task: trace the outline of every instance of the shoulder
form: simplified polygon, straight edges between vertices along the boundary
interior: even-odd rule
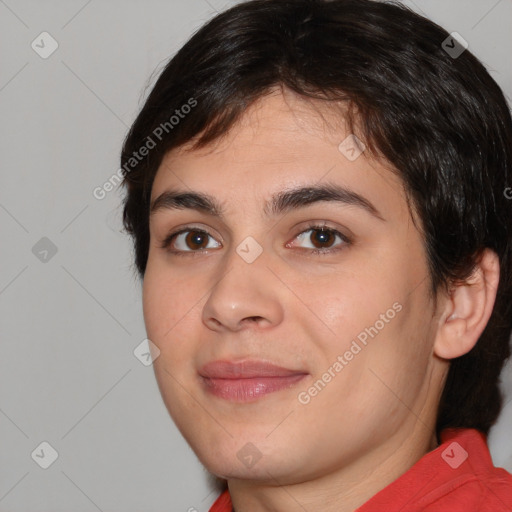
[[[448,510],[471,512],[512,512],[512,474],[505,470],[494,466],[488,449],[486,437],[481,433],[473,429],[445,432],[446,441],[444,450],[441,455],[449,465],[454,464],[449,471],[452,478],[448,478],[438,491],[440,495],[425,507],[425,512],[433,512],[439,510],[439,503]],[[453,455],[461,457],[460,467],[454,463]]]
[[[439,512],[439,510],[449,510],[453,512],[512,512],[512,475],[501,468],[494,468],[494,472],[484,475],[469,475],[452,481],[431,501],[423,508],[424,512]]]

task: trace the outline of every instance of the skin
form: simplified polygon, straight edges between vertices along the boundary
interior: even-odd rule
[[[422,237],[411,220],[401,182],[385,162],[376,161],[367,151],[351,162],[337,148],[349,133],[333,116],[334,108],[307,102],[287,90],[276,90],[250,107],[232,131],[209,147],[192,152],[188,146],[169,151],[160,166],[152,188],[152,201],[168,188],[212,194],[226,208],[223,220],[192,209],[158,210],[150,217],[150,249],[143,287],[143,308],[148,336],[161,352],[153,365],[163,399],[175,423],[208,471],[227,480],[236,512],[257,512],[317,510],[343,512],[353,511],[411,467],[423,455],[437,446],[434,431],[436,411],[451,359],[470,350],[486,324],[492,309],[500,269],[494,253],[486,251],[471,283],[452,288],[452,293],[439,294],[436,308],[430,295],[426,256]],[[299,384],[248,403],[233,403],[208,394],[197,372],[203,364],[220,359],[259,359],[309,373]],[[299,185],[312,185],[329,182],[342,185],[366,197],[384,217],[380,220],[358,206],[321,201],[269,219],[263,215],[265,201],[274,193]],[[298,393],[309,389],[349,347],[358,334],[374,324],[397,302],[403,307],[324,388],[305,405],[298,400]],[[209,232],[206,251],[174,241],[175,250],[191,251],[180,257],[159,246],[168,234],[190,224]],[[323,247],[342,247],[331,254],[311,254],[315,230],[298,239],[310,220],[340,231],[352,241],[329,238]],[[264,251],[249,265],[235,250],[247,236],[252,236]],[[262,456],[251,468],[242,463],[236,453],[251,442]]]

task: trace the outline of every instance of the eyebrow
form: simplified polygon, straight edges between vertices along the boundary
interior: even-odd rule
[[[268,217],[282,215],[292,210],[296,210],[318,202],[334,202],[360,208],[376,218],[385,221],[377,208],[365,197],[347,188],[334,184],[328,184],[298,187],[278,192],[267,201],[264,208],[264,214]],[[199,192],[190,192],[175,190],[166,190],[152,201],[150,207],[150,216],[161,210],[171,210],[192,209],[224,220],[223,207],[214,196]]]

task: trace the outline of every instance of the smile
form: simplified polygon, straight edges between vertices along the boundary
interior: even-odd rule
[[[293,387],[308,374],[303,371],[287,369],[266,362],[254,361],[235,362],[223,361],[215,361],[204,366],[199,372],[206,391],[220,398],[235,402],[246,402],[255,401],[269,394]]]

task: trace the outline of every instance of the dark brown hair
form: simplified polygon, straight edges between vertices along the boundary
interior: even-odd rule
[[[121,161],[127,194],[124,205],[124,222],[127,232],[133,236],[136,268],[143,278],[149,247],[149,203],[153,179],[165,153],[194,139],[195,147],[202,147],[226,133],[252,103],[279,85],[305,97],[346,103],[357,115],[358,135],[373,153],[387,160],[402,179],[407,195],[420,220],[433,292],[469,278],[484,247],[496,251],[500,262],[500,281],[492,317],[475,347],[468,354],[453,360],[439,407],[436,433],[447,427],[476,428],[487,434],[501,411],[502,399],[498,385],[500,372],[510,353],[509,339],[512,328],[512,201],[505,192],[511,185],[512,120],[503,93],[481,63],[438,25],[394,2],[363,0],[256,0],[244,2],[216,16],[193,35],[164,68],[130,130],[123,147]]]

